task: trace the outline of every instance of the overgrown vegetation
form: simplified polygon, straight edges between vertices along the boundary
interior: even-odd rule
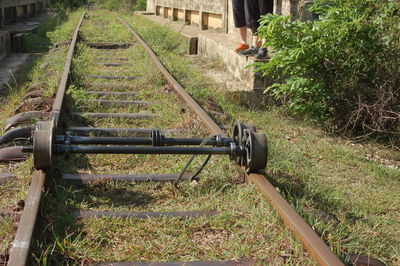
[[[88,3],[88,0],[51,0],[50,3],[51,6],[56,7],[63,9],[67,8],[70,9],[75,9],[79,7]]]
[[[290,17],[285,17],[269,14],[262,19],[260,35],[267,39],[267,43],[276,53],[269,62],[258,64],[265,75],[273,76],[279,81],[265,90],[288,105],[293,113],[304,114],[317,120],[334,132],[351,132],[357,135],[397,139],[396,144],[400,144],[400,67],[400,19],[400,2],[388,0],[315,0],[309,10],[319,15],[319,19],[312,22],[290,21]]]
[[[65,31],[69,32],[72,25],[69,28],[65,27],[60,27],[68,18],[68,14],[61,10],[60,12],[43,23],[37,28],[35,30],[33,34],[30,34],[24,37],[24,43],[26,52],[38,53],[39,52],[47,52],[54,45],[59,42],[63,35],[67,37],[67,39],[61,41],[68,41],[69,36]]]
[[[133,11],[140,10],[145,10],[146,8],[146,0],[97,0],[96,2],[102,7],[109,10],[118,10],[120,9]]]

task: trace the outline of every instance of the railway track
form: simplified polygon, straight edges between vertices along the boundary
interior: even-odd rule
[[[178,186],[180,181],[196,180],[198,176],[197,170],[205,167],[211,155],[231,158],[236,166],[236,171],[249,182],[254,184],[298,238],[312,258],[320,265],[343,265],[320,238],[259,171],[265,168],[267,157],[265,135],[256,132],[255,127],[241,124],[236,121],[232,134],[227,134],[178,83],[143,40],[123,19],[114,14],[119,23],[133,37],[124,43],[88,42],[80,34],[85,23],[86,12],[79,21],[70,44],[62,75],[50,114],[43,114],[44,120],[37,123],[32,137],[33,143],[20,148],[23,153],[33,153],[34,173],[16,235],[10,253],[8,265],[23,265],[27,263],[33,241],[34,231],[45,189],[45,182],[60,177],[62,184],[73,182],[87,183],[102,187],[108,182],[146,182],[150,183],[171,182]],[[115,207],[115,209],[89,208],[100,204],[88,204],[89,210],[77,209],[70,214],[75,219],[94,219],[107,217],[113,219],[179,219],[184,221],[192,219],[208,219],[219,212],[214,209],[186,210],[175,210],[169,207],[167,211],[129,211]],[[192,261],[184,265],[238,265],[267,264],[256,260],[249,254],[249,259],[244,258],[236,260],[218,261]],[[175,96],[166,91],[147,91],[142,88],[158,82],[160,73],[183,102],[174,103]],[[144,58],[151,60],[159,72],[151,77],[151,70],[146,73],[139,73],[135,67]],[[206,161],[198,161],[193,171],[180,171],[187,160],[192,158],[188,155],[207,155]],[[108,162],[131,172],[101,173],[102,169],[111,170],[101,165]],[[139,173],[143,164],[163,173]],[[176,109],[175,115],[164,118],[163,108]],[[84,173],[74,171],[78,165],[88,169],[89,162],[94,168]],[[177,130],[170,126],[184,123],[190,124]],[[173,155],[180,155],[184,162],[178,162]],[[227,159],[219,159],[218,163],[227,164]],[[93,72],[85,74],[84,65]],[[134,46],[141,46],[143,50],[136,51]],[[183,263],[179,262],[164,265],[183,265]],[[148,84],[141,81],[146,75]],[[131,154],[142,154],[131,159]],[[160,159],[160,154],[164,154],[164,159]],[[125,160],[121,167],[120,160]],[[132,53],[139,57],[132,57]]]

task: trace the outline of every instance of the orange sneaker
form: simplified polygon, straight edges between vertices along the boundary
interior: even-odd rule
[[[249,49],[249,45],[241,43],[235,48],[235,52],[239,52]]]

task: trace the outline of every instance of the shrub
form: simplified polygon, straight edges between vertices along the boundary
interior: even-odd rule
[[[400,136],[400,16],[400,2],[395,0],[315,0],[309,10],[319,15],[318,20],[304,22],[296,21],[290,22],[290,18],[270,14],[262,18],[260,29],[260,36],[264,37],[276,53],[268,63],[258,63],[258,68],[264,74],[276,78],[277,82],[265,90],[287,104],[292,112],[310,116],[337,132],[350,131],[359,135]]]
[[[63,8],[74,9],[81,6],[85,4],[87,4],[88,1],[86,0],[51,0],[50,2],[51,6],[56,7]]]

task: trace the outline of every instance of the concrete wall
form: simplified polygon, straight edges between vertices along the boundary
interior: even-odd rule
[[[307,8],[313,1],[311,0],[274,0],[274,13],[279,15],[286,16],[291,16],[293,21],[299,19],[304,21],[305,20],[310,20],[315,19],[315,16],[308,11]]]
[[[9,53],[11,48],[11,44],[10,33],[5,31],[0,31],[0,61],[3,60],[5,56]]]
[[[1,27],[5,26],[5,25],[25,19],[37,14],[38,13],[44,11],[48,4],[49,0],[0,0],[0,61],[3,60],[6,55],[10,53],[12,44],[12,40],[17,40],[19,36],[12,36],[9,32],[5,31],[1,31]],[[19,52],[20,49],[15,50],[15,47],[13,47],[14,52]]]
[[[147,11],[156,13],[158,15],[170,18],[176,20],[180,20],[184,19],[184,22],[189,24],[198,25],[202,30],[212,29],[224,32],[228,32],[228,3],[232,0],[147,0]],[[166,8],[172,15],[165,15]]]
[[[0,0],[0,27],[4,26],[4,25],[24,19],[34,15],[39,12],[43,11],[43,9],[47,7],[49,0]]]
[[[234,32],[235,30],[233,19],[232,4],[232,0],[147,0],[147,11],[157,13],[155,14],[176,20],[176,16],[173,16],[174,13],[179,14],[179,12],[184,13],[179,18],[185,17],[185,22],[189,24],[199,25],[200,29],[214,29],[226,33]],[[270,0],[274,2],[274,13],[285,16],[291,15],[293,20],[296,19],[306,20],[313,19],[313,15],[308,12],[305,7],[309,5],[313,0]],[[170,11],[171,15],[164,13]]]

